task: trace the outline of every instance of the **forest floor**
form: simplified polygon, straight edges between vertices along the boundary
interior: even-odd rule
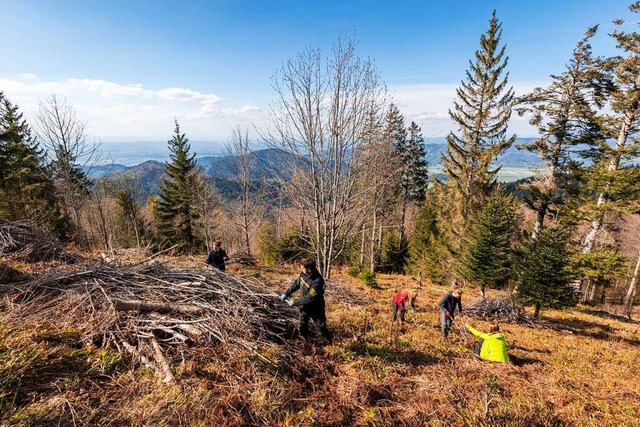
[[[512,363],[499,364],[477,360],[472,353],[472,335],[467,343],[456,325],[446,341],[439,332],[437,303],[447,289],[426,283],[418,298],[416,315],[410,315],[405,332],[391,328],[391,297],[396,289],[415,287],[416,281],[403,275],[379,275],[377,288],[367,288],[358,280],[337,269],[327,289],[328,325],[336,336],[333,345],[306,345],[294,338],[297,361],[296,368],[264,367],[259,378],[242,379],[247,364],[260,364],[253,354],[238,354],[237,359],[217,360],[215,348],[195,348],[182,360],[174,360],[178,385],[162,385],[152,373],[113,349],[87,345],[77,339],[76,331],[51,327],[36,329],[4,321],[0,310],[0,426],[83,425],[172,425],[189,426],[238,425],[333,426],[350,425],[377,426],[407,425],[530,426],[640,426],[640,325],[589,307],[544,311],[534,326],[502,323]],[[295,268],[232,267],[231,274],[258,278],[275,298],[296,275]],[[201,268],[199,259],[166,257],[162,261],[182,268]],[[334,283],[366,303],[354,304],[331,293]],[[261,359],[280,360],[279,348],[260,348]],[[468,288],[463,296],[463,305],[480,299],[478,290]],[[489,328],[486,321],[467,316],[466,321],[481,331]]]

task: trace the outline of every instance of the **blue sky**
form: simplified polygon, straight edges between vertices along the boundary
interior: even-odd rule
[[[0,20],[0,88],[30,115],[36,110],[38,99],[54,92],[66,97],[87,121],[94,136],[106,140],[166,140],[172,130],[171,120],[177,116],[192,139],[226,140],[232,126],[263,125],[272,96],[271,77],[282,61],[294,56],[308,44],[328,49],[340,33],[354,34],[359,43],[358,54],[375,58],[378,69],[407,118],[420,123],[426,136],[444,136],[452,126],[446,114],[458,85],[494,7],[503,25],[503,40],[508,46],[510,80],[520,94],[548,80],[549,73],[560,73],[575,44],[589,25],[601,23],[601,31],[593,44],[597,54],[611,54],[614,46],[605,34],[612,29],[613,18],[629,17],[628,0],[442,1],[191,1],[61,1],[3,0]],[[534,132],[523,119],[514,119],[512,129],[522,136],[532,136]]]

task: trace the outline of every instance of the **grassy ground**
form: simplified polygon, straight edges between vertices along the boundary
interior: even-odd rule
[[[427,284],[417,300],[419,308],[405,332],[392,333],[390,318],[391,297],[402,281],[411,287],[411,279],[401,276],[380,276],[378,289],[365,288],[358,280],[338,272],[333,280],[368,302],[364,305],[348,305],[328,291],[328,325],[336,333],[335,344],[326,347],[297,345],[301,351],[293,369],[283,366],[278,348],[263,348],[258,351],[274,364],[264,367],[259,378],[243,379],[243,366],[263,360],[247,355],[238,355],[236,359],[217,360],[215,349],[195,348],[175,365],[179,386],[163,386],[144,368],[132,367],[129,360],[113,349],[101,349],[81,341],[75,331],[56,329],[55,324],[40,326],[0,324],[0,425],[250,425],[257,420],[266,425],[362,425],[577,426],[640,426],[640,343],[638,325],[587,308],[542,312],[543,319],[536,327],[502,324],[513,363],[495,364],[474,359],[470,345],[455,328],[448,341],[439,336],[437,303],[445,290]],[[260,271],[257,277],[276,295],[295,274],[295,270]],[[479,329],[487,329],[487,323],[470,317],[467,321]],[[463,304],[477,299],[475,290],[465,291]],[[198,260],[180,259],[182,266],[196,266]],[[250,274],[256,271],[236,270],[235,275]]]

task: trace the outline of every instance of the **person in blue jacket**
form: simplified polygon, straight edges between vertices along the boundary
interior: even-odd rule
[[[291,307],[296,306],[300,307],[299,328],[300,335],[306,340],[308,340],[309,332],[309,320],[313,320],[320,328],[323,337],[331,343],[333,338],[326,324],[326,318],[324,292],[324,280],[318,270],[314,259],[306,259],[301,266],[302,271],[293,283],[279,298]],[[300,291],[300,298],[294,299],[288,298],[298,290]]]

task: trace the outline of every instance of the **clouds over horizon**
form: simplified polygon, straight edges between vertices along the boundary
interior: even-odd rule
[[[13,78],[0,78],[0,89],[31,118],[35,115],[41,99],[54,94],[67,98],[77,111],[79,116],[87,121],[92,136],[104,140],[168,140],[173,130],[173,119],[177,118],[190,139],[220,141],[228,139],[232,127],[240,125],[249,127],[266,125],[268,107],[248,103],[237,106],[228,106],[220,96],[188,88],[174,87],[151,89],[142,84],[125,84],[97,79],[66,79],[58,81],[46,81],[33,74],[27,73]],[[425,139],[443,137],[456,128],[448,116],[448,111],[452,106],[458,84],[419,84],[390,86],[390,93],[408,123],[415,120],[422,128]],[[523,136],[535,135],[535,131],[526,120],[514,113],[510,123],[510,132]],[[518,96],[546,82],[516,82],[512,84]]]
[[[150,89],[141,84],[125,84],[97,79],[66,79],[58,81],[46,81],[31,73],[26,73],[14,78],[0,78],[0,90],[30,118],[35,117],[40,101],[51,95],[55,95],[67,98],[68,102],[77,110],[79,117],[87,121],[92,136],[105,140],[141,139],[146,140],[165,140],[169,138],[173,129],[172,120],[176,117],[191,138],[221,140],[227,137],[232,127],[239,124],[250,126],[253,122],[265,120],[263,109],[255,105],[225,106],[223,99],[215,94],[202,92],[188,88],[172,87],[157,89]]]

